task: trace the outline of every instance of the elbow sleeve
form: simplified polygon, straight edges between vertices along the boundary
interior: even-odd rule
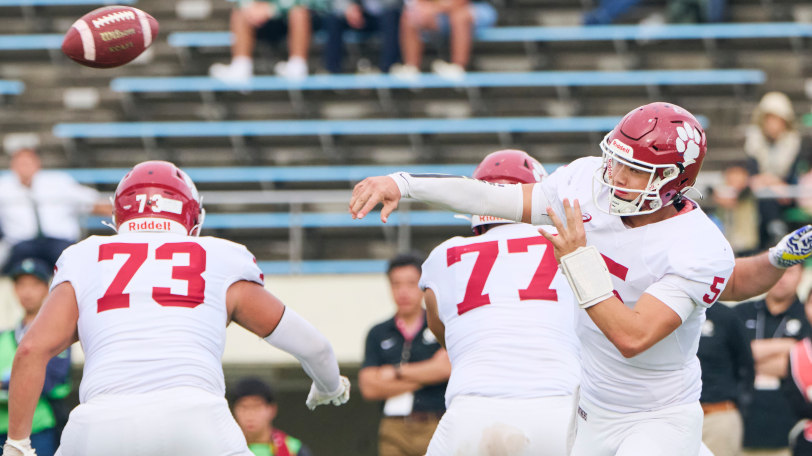
[[[457,212],[478,215],[488,215],[516,221],[521,221],[523,209],[523,196],[521,184],[494,184],[461,176],[434,174],[412,174],[404,172],[399,172],[390,175],[397,184],[402,196],[415,199]]]
[[[264,339],[269,344],[294,356],[301,364],[304,370],[313,381],[318,389],[325,392],[334,391],[339,387],[339,368],[332,347],[327,339],[314,327],[290,308],[286,307],[283,315],[274,331]]]

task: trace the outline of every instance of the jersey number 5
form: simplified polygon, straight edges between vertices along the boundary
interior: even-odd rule
[[[152,287],[152,299],[162,306],[195,308],[204,301],[205,281],[201,275],[205,271],[206,259],[206,251],[199,244],[192,242],[165,243],[155,250],[155,260],[172,260],[176,253],[189,254],[189,265],[173,266],[172,271],[172,279],[187,281],[187,294],[172,294],[169,287]],[[98,261],[112,260],[116,254],[129,256],[116,275],[103,296],[97,300],[97,312],[130,307],[129,294],[123,292],[138,270],[147,260],[149,251],[147,243],[110,243],[100,245]]]

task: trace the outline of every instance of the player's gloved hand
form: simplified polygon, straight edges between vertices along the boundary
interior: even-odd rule
[[[19,440],[7,439],[3,447],[3,456],[36,456],[36,451],[31,446],[30,438],[25,438],[27,439]]]
[[[306,405],[310,410],[314,410],[318,406],[332,403],[334,405],[339,406],[345,403],[349,400],[350,392],[350,382],[348,378],[341,375],[339,387],[335,391],[327,393],[321,391],[317,389],[315,383],[312,384],[310,392],[306,401]]]
[[[812,254],[812,225],[806,225],[787,235],[779,241],[777,245],[769,249],[769,260],[772,265],[778,268],[786,268],[801,263]]]

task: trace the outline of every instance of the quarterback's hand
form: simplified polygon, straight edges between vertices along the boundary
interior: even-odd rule
[[[548,232],[543,229],[539,228],[540,234],[546,239],[552,243],[556,260],[560,262],[560,258],[575,251],[580,247],[586,246],[586,238],[582,214],[578,200],[574,200],[572,207],[568,199],[564,199],[562,202],[564,209],[566,221],[566,227],[561,220],[551,207],[547,207],[547,213],[555,227],[557,231],[557,235]]]
[[[777,245],[769,249],[769,261],[775,267],[783,269],[804,262],[812,253],[812,225],[806,225],[787,235],[779,241]]]
[[[3,456],[36,456],[36,451],[31,446],[30,438],[25,438],[27,439],[19,440],[7,439],[3,447]]]
[[[328,393],[317,390],[315,383],[311,386],[310,392],[306,401],[306,405],[310,410],[314,410],[318,406],[332,403],[334,405],[339,406],[345,403],[349,400],[350,392],[350,382],[348,378],[341,375],[339,387],[335,391]]]
[[[361,219],[379,203],[383,203],[383,207],[381,211],[381,221],[385,223],[389,215],[393,210],[397,208],[401,195],[399,188],[392,177],[386,176],[380,176],[367,178],[357,184],[354,188],[349,206],[350,213],[354,219]]]

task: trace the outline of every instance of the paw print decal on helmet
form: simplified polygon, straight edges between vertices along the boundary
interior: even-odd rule
[[[677,151],[683,154],[684,161],[687,163],[693,163],[699,155],[700,151],[699,143],[702,141],[701,134],[698,130],[690,126],[687,122],[683,122],[683,126],[678,126],[676,130],[678,135],[676,142]]]

